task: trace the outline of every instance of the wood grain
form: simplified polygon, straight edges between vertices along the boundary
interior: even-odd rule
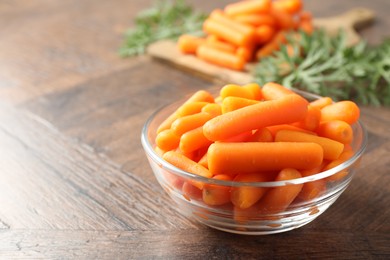
[[[152,1],[134,0],[100,1],[52,1],[48,0],[26,1],[0,1],[0,259],[220,259],[388,259],[390,255],[390,177],[388,173],[390,166],[390,108],[362,107],[362,117],[369,134],[369,143],[360,168],[350,186],[334,205],[316,220],[302,228],[282,234],[267,236],[241,236],[220,232],[195,223],[180,214],[155,179],[140,144],[140,133],[146,118],[157,108],[200,89],[213,87],[206,81],[171,68],[144,56],[128,59],[120,59],[116,52],[122,41],[122,32],[132,24],[132,20],[137,12],[150,5]],[[386,12],[388,1],[333,1],[306,1],[309,10],[326,17],[349,9],[355,5],[366,5],[377,14],[376,24],[362,33],[371,43],[383,38],[390,21]],[[188,1],[205,12],[232,1],[193,1]]]

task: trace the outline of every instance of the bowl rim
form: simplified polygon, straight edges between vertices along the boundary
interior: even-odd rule
[[[351,126],[359,127],[358,128],[361,132],[362,140],[359,148],[350,159],[328,170],[317,173],[309,176],[283,181],[259,182],[240,182],[214,179],[201,176],[183,170],[167,162],[156,153],[148,137],[148,131],[151,124],[158,114],[168,107],[176,107],[186,99],[184,98],[162,106],[156,110],[149,116],[142,129],[141,134],[141,142],[146,154],[162,168],[169,171],[171,173],[179,176],[208,184],[236,187],[244,186],[255,187],[277,187],[295,184],[302,184],[326,178],[335,174],[344,169],[348,168],[358,160],[363,154],[367,146],[368,134],[366,128],[359,118],[359,120]],[[321,96],[301,90],[293,89],[296,93],[318,99]]]

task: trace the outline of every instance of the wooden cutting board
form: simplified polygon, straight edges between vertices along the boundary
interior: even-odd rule
[[[236,71],[220,67],[206,62],[199,59],[193,55],[187,55],[183,54],[177,49],[176,42],[168,40],[163,40],[150,45],[147,50],[147,54],[154,58],[164,62],[174,67],[206,80],[217,84],[232,83],[243,85],[254,81],[251,72],[255,64],[247,64],[244,71]],[[374,19],[374,13],[372,10],[365,8],[354,8],[354,9],[333,17],[319,18],[314,19],[313,23],[315,27],[324,29],[329,35],[333,35],[338,32],[338,30],[343,29],[346,33],[347,45],[353,45],[360,41],[360,37],[357,30],[372,23]]]

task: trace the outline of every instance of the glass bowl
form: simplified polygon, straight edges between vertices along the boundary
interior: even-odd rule
[[[367,141],[367,132],[360,121],[352,125],[354,138],[350,145],[353,151],[352,157],[338,166],[322,172],[309,176],[286,181],[258,182],[240,182],[210,179],[184,171],[170,164],[163,159],[154,151],[155,145],[156,131],[161,122],[176,110],[186,99],[183,99],[159,109],[148,118],[142,130],[141,139],[144,150],[157,181],[168,194],[181,212],[192,219],[216,229],[232,233],[252,235],[263,235],[283,232],[298,228],[311,222],[325,211],[328,207],[332,205],[348,186],[355,173],[365,149]],[[294,185],[310,186],[318,185],[322,187],[303,199],[298,195],[294,201],[286,208],[267,211],[262,210],[255,205],[246,209],[237,208],[230,202],[220,205],[208,205],[202,201],[202,192],[190,183],[202,183],[204,187],[210,187],[223,192],[232,192],[235,188],[246,187],[252,191],[261,190],[268,192],[272,189],[277,189]],[[320,96],[301,91],[295,91],[310,101],[316,99]]]

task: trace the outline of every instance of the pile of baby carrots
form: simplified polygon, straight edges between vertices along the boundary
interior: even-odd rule
[[[309,176],[334,167],[349,159],[354,153],[350,145],[353,139],[352,125],[359,119],[360,111],[357,105],[351,101],[343,101],[333,102],[331,98],[325,97],[310,101],[277,83],[270,82],[261,87],[255,83],[242,86],[230,84],[223,86],[219,91],[219,97],[214,97],[209,91],[199,90],[190,97],[157,127],[155,152],[169,163],[185,171],[208,178],[240,182],[282,181]],[[270,188],[248,187],[230,187],[184,179],[172,174],[167,174],[167,179],[174,188],[179,189],[188,200],[199,200],[211,206],[230,204],[234,206],[236,216],[239,220],[242,213],[253,210],[269,213],[284,211],[293,201],[309,201],[321,195],[326,189],[328,183],[340,180],[347,175],[349,171],[345,170],[326,178],[304,184]]]
[[[289,45],[286,38],[286,32],[302,30],[310,34],[313,30],[312,17],[310,13],[303,10],[302,0],[246,0],[237,2],[227,5],[222,9],[213,10],[203,24],[203,29],[205,36],[199,37],[186,34],[181,36],[178,41],[178,47],[181,52],[187,54],[194,54],[200,59],[213,64],[235,70],[243,70],[246,63],[256,60],[260,60],[262,57],[269,56],[283,44]]]

